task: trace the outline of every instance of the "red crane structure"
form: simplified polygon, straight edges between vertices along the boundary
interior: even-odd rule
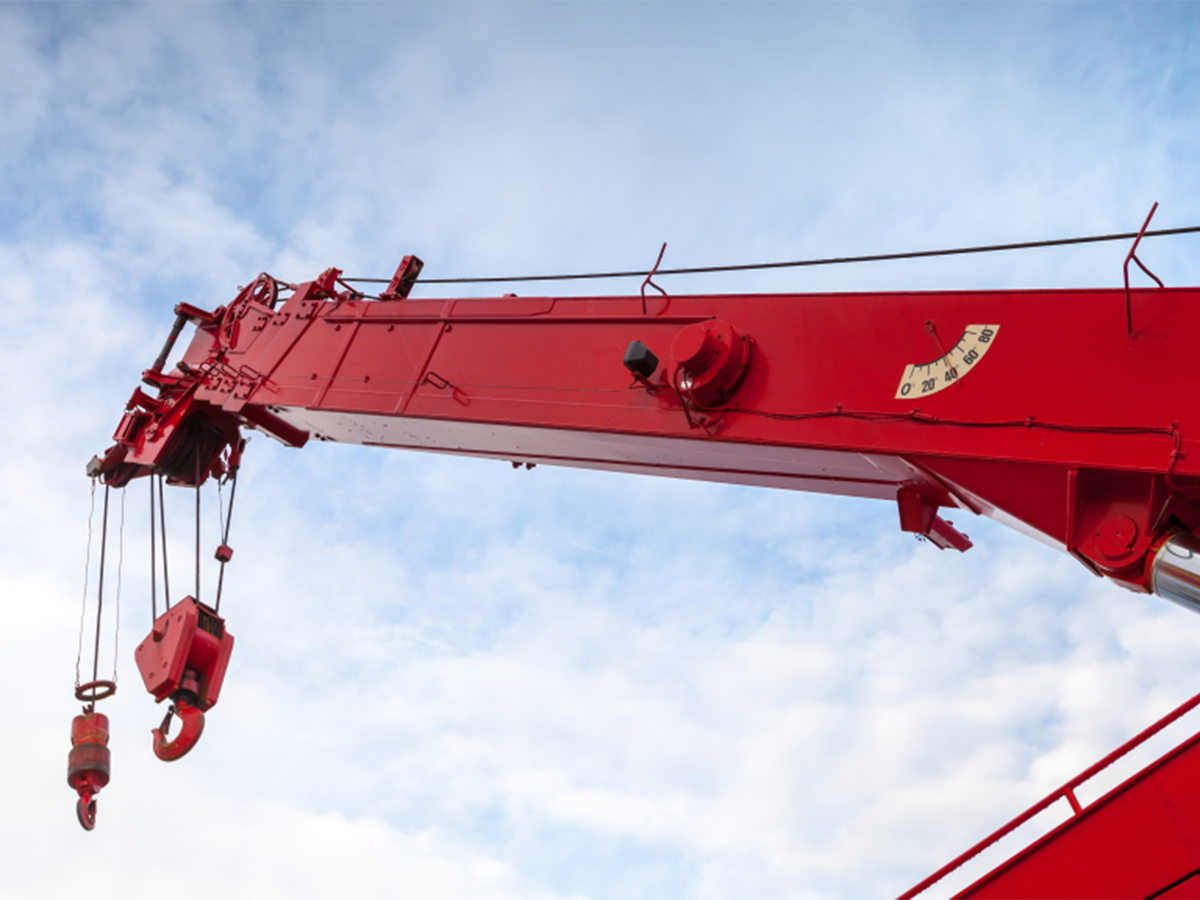
[[[181,302],[168,343],[130,399],[111,448],[89,470],[113,488],[153,473],[185,487],[237,469],[246,428],[298,448],[315,440],[496,458],[518,465],[550,464],[874,498],[897,504],[899,526],[944,549],[967,550],[972,544],[942,513],[985,515],[1069,553],[1096,576],[1200,610],[1200,404],[1185,389],[1200,325],[1200,288],[646,296],[585,297],[507,296],[490,299],[410,299],[422,263],[409,255],[379,296],[362,294],[331,269],[307,284],[283,285],[265,274],[212,312]],[[1193,896],[1200,879],[1200,738],[1110,796],[1083,809],[1065,789],[1079,815],[1042,850],[1009,862],[997,891],[976,884],[969,896]],[[139,647],[139,669],[156,698],[178,697],[193,720],[215,701],[231,641],[215,611],[188,598],[159,619],[190,615],[181,638],[166,621]],[[176,367],[165,368],[173,344],[188,322],[196,332]],[[1149,833],[1159,853],[1141,853]],[[1135,875],[1113,881],[1112,866]]]

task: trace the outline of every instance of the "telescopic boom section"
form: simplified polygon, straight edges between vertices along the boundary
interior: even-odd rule
[[[158,396],[136,390],[99,471],[112,486],[158,470],[180,485],[219,471],[240,446],[240,428],[252,427],[297,448],[312,439],[799,490],[895,501],[901,526],[944,548],[968,549],[971,542],[939,513],[955,509],[988,516],[1068,552],[1096,574],[1200,609],[1200,458],[1192,451],[1200,433],[1200,407],[1187,385],[1200,325],[1200,288],[1132,291],[1132,335],[1126,328],[1126,294],[1120,290],[1005,291],[559,298],[407,299],[420,262],[408,256],[379,301],[338,288],[336,269],[297,287],[287,302],[277,302],[274,281],[264,275],[212,314],[181,304],[176,314],[198,328],[176,369],[143,373]]]

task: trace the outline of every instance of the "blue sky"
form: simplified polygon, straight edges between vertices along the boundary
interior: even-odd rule
[[[1156,200],[1158,226],[1197,224],[1197,30],[1193,5],[354,5],[5,5],[0,8],[0,266],[4,516],[0,524],[0,676],[4,684],[4,893],[21,898],[171,892],[178,896],[502,898],[851,897],[897,894],[1200,688],[1194,657],[1200,618],[1097,581],[1071,560],[986,521],[957,521],[977,545],[960,557],[911,540],[888,504],[748,489],[323,445],[293,452],[258,438],[249,447],[223,607],[238,642],[224,692],[199,749],[175,766],[151,757],[149,730],[162,715],[139,685],[130,651],[148,630],[145,484],[128,490],[114,725],[114,774],[92,835],[78,829],[64,780],[90,496],[82,465],[105,446],[141,370],[154,358],[179,300],[215,308],[261,270],[300,281],[333,264],[355,275],[388,276],[404,253],[419,253],[428,276],[644,268],[668,240],[667,265],[699,265],[963,245],[1135,229]],[[943,261],[663,280],[675,292],[1118,285],[1124,249],[1117,245]],[[1151,242],[1140,255],[1169,285],[1200,283],[1194,237]],[[189,497],[172,497],[175,560],[187,557]],[[216,543],[215,497],[208,496],[205,542]]]

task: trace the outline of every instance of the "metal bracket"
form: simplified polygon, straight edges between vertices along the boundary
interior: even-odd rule
[[[1135,240],[1124,262],[1123,270],[1124,276],[1125,301],[1127,325],[1127,333],[1129,337],[1133,337],[1131,306],[1131,299],[1129,279],[1129,264],[1132,259],[1144,272],[1158,284],[1159,288],[1165,287],[1164,283],[1146,267],[1136,255],[1137,248],[1159,204],[1155,201]]]
[[[660,292],[665,297],[668,293],[652,281],[653,277],[657,272],[662,260],[667,245],[664,241],[657,259],[654,265],[642,283],[640,291],[641,296],[642,312],[643,315],[647,315],[646,298],[645,294],[647,286],[651,286]]]

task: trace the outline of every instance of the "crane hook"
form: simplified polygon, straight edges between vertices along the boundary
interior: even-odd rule
[[[160,727],[152,729],[154,754],[161,760],[174,761],[187,754],[200,738],[205,722],[204,713],[216,704],[233,644],[233,636],[225,632],[224,621],[213,610],[197,602],[189,595],[157,619],[151,632],[135,651],[138,667],[148,691],[160,702],[170,699],[172,704]],[[174,740],[169,740],[167,733],[172,717],[178,715],[181,720],[181,731]]]
[[[115,692],[115,683],[97,680],[81,686],[76,692],[76,698],[87,699],[83,694],[90,689],[93,693],[91,704],[72,721],[71,738],[72,747],[69,756],[67,782],[79,794],[76,809],[80,825],[89,832],[95,828],[97,806],[96,795],[110,780],[111,754],[108,744],[110,733],[109,720],[104,714],[95,712],[94,705],[96,700],[105,698]]]
[[[78,821],[83,828],[88,831],[94,830],[96,819],[96,815],[97,803],[93,795],[85,791],[80,793],[76,808]]]
[[[156,757],[164,761],[174,761],[183,757],[195,746],[204,730],[205,719],[203,711],[188,704],[184,699],[180,698],[175,701],[169,709],[160,727],[152,729],[153,741],[153,751]],[[172,716],[179,715],[181,722],[180,733],[172,740],[166,740]]]

